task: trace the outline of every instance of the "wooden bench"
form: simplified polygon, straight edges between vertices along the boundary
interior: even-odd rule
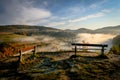
[[[104,55],[104,50],[106,50],[106,48],[104,48],[109,46],[106,44],[89,44],[77,43],[73,43],[70,45],[75,46],[74,50],[75,48],[75,56],[77,52],[77,49],[84,50],[101,50],[101,55]],[[86,49],[82,48],[77,48],[77,46],[87,47],[88,46],[97,47],[101,47],[101,49],[95,48],[84,48]]]

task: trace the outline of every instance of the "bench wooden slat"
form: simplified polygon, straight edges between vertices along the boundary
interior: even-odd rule
[[[78,50],[100,50],[102,49],[92,48],[85,48],[87,49],[81,48],[76,48]],[[104,48],[104,50],[108,50],[106,49]],[[71,48],[74,49],[75,49],[75,48]]]
[[[76,46],[74,45],[79,46],[89,46],[102,47],[108,47],[108,45],[104,44],[88,44],[76,43],[72,43],[72,45]]]
[[[71,45],[75,46],[74,50],[75,48],[75,56],[77,52],[77,49],[84,50],[101,50],[101,55],[104,55],[104,50],[107,50],[104,48],[109,46],[105,44],[89,44],[77,43],[72,43]],[[88,46],[97,47],[101,47],[101,49],[93,48],[77,48],[77,46],[86,46],[84,47]]]

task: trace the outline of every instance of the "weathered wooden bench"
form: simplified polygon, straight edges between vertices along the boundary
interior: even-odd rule
[[[104,48],[109,46],[106,44],[89,44],[77,43],[72,43],[72,46],[75,46],[74,50],[75,48],[75,56],[77,52],[77,49],[84,50],[101,50],[101,55],[104,55],[104,50],[106,50],[106,48]],[[77,48],[77,46],[87,47],[88,46],[97,47],[101,47],[101,49],[99,48],[100,49],[96,48]]]

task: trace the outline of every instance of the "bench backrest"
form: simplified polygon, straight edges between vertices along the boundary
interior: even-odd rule
[[[104,52],[105,48],[103,47],[108,47],[108,45],[104,44],[89,44],[77,43],[72,43],[73,46],[75,46],[75,56],[77,51],[77,46],[90,46],[97,47],[101,47],[101,55],[104,55]]]
[[[72,45],[77,46],[89,46],[102,47],[108,47],[108,45],[106,44],[88,44],[76,43],[72,43]]]

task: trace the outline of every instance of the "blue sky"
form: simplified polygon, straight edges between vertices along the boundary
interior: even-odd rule
[[[95,29],[104,27],[109,26],[113,26],[120,25],[120,0],[0,0],[0,25],[10,25],[14,24],[29,25],[41,25],[49,27],[57,28],[62,29],[77,29],[82,28]]]

